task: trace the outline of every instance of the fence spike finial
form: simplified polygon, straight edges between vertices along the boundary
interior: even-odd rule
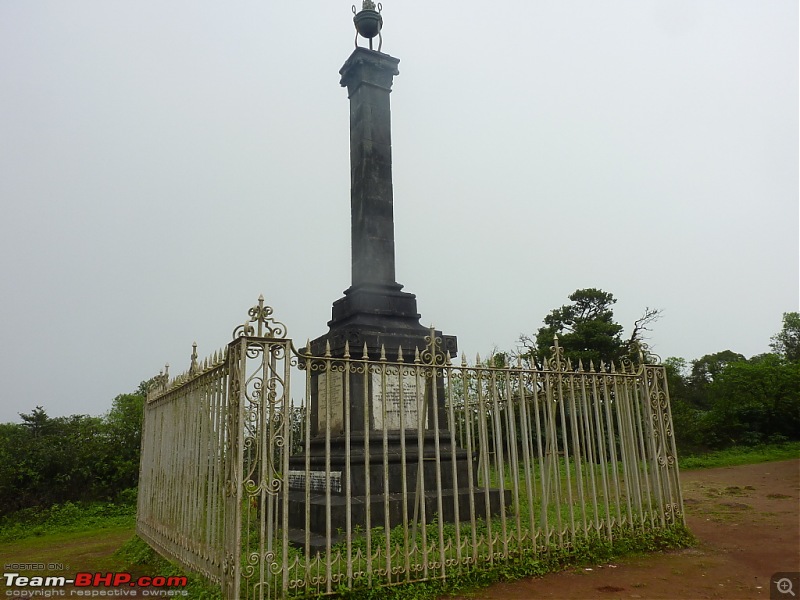
[[[306,353],[307,354],[311,355],[311,345],[310,338],[307,338],[306,347],[305,345]]]
[[[197,361],[198,357],[197,352],[197,343],[196,341],[192,343],[192,353],[190,358],[191,360],[189,369],[189,373],[194,373],[198,369],[198,365]]]
[[[590,359],[590,372],[596,372],[595,369],[595,367],[592,359]]]
[[[324,356],[327,357],[331,357],[331,352],[330,341],[326,339],[325,352]]]
[[[386,355],[385,348],[384,344],[381,344],[380,352],[380,356],[379,360],[381,361],[385,361],[387,360]]]
[[[418,347],[415,347],[414,363],[416,363],[417,364],[421,362],[421,359],[419,349]]]
[[[258,298],[258,326],[257,333],[258,337],[263,337],[263,326],[264,304],[264,299],[263,294],[260,294]]]
[[[369,356],[368,347],[366,341],[365,341],[363,345],[363,352],[362,359],[365,360],[369,360]]]
[[[467,365],[467,360],[466,355],[464,351],[462,351],[461,356],[461,365],[464,367],[468,366]]]
[[[476,353],[476,363],[475,361],[476,366],[481,366],[481,359],[479,353]]]
[[[582,364],[582,359],[579,358],[578,361],[578,367],[577,371],[582,372],[584,371],[583,362]]]
[[[397,362],[401,362],[400,363],[404,362],[402,345],[399,345],[398,350],[398,355]]]
[[[616,371],[615,366],[613,361],[611,361],[610,364],[610,369],[611,373],[615,373]]]
[[[351,358],[350,357],[349,344],[349,340],[346,340],[345,343],[344,352],[343,357],[347,359]]]

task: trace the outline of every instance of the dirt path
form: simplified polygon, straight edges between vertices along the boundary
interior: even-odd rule
[[[681,478],[688,526],[699,541],[696,547],[681,551],[622,559],[611,564],[593,565],[546,576],[499,584],[460,597],[485,600],[524,600],[544,598],[569,600],[584,599],[709,599],[770,598],[770,578],[777,572],[800,572],[800,459],[743,466],[683,472]],[[793,593],[800,594],[796,578]],[[784,593],[786,600],[798,600]]]

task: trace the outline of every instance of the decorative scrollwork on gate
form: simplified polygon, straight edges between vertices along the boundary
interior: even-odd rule
[[[448,363],[449,355],[443,348],[443,340],[441,336],[437,336],[435,329],[431,326],[429,335],[425,336],[426,347],[419,355],[420,363],[431,366],[444,366]]]
[[[564,351],[559,344],[558,337],[554,335],[554,344],[550,348],[551,352],[551,356],[545,360],[545,368],[552,371],[561,372],[567,371],[569,366],[567,361],[564,356]]]
[[[258,304],[250,308],[248,312],[249,320],[235,328],[232,335],[233,339],[245,336],[250,336],[271,338],[278,339],[285,339],[287,334],[286,326],[272,317],[274,310],[272,307],[264,305],[264,298],[261,294],[258,299]],[[255,327],[251,324],[256,323]]]

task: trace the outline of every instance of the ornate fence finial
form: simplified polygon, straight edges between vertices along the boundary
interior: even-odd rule
[[[551,357],[545,361],[545,368],[554,371],[564,371],[568,369],[567,363],[564,357],[564,350],[560,346],[558,336],[554,334],[553,342],[553,346],[550,347],[551,353]]]
[[[424,337],[426,343],[426,347],[421,354],[422,363],[433,366],[441,366],[445,365],[446,361],[445,357],[446,353],[442,348],[442,338],[436,335],[435,327],[432,324],[429,328],[429,335]]]
[[[197,359],[198,358],[197,351],[197,342],[195,341],[192,345],[191,363],[190,364],[189,373],[192,374],[196,372],[198,368]]]
[[[232,335],[233,339],[244,336],[252,336],[284,339],[286,335],[286,328],[284,324],[277,321],[271,316],[274,312],[272,307],[264,305],[264,299],[263,294],[258,297],[258,304],[249,309],[248,314],[250,319],[243,324],[235,328]],[[257,329],[252,326],[251,323],[257,323]]]

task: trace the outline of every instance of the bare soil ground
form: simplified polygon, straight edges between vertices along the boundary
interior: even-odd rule
[[[800,572],[800,459],[740,466],[682,472],[681,477],[687,524],[699,542],[695,547],[679,551],[624,558],[609,564],[581,567],[543,577],[498,584],[458,597],[462,599],[498,600],[559,599],[664,599],[679,600],[721,598],[729,599],[770,598],[770,578],[777,572]],[[796,586],[793,593],[800,594]]]

